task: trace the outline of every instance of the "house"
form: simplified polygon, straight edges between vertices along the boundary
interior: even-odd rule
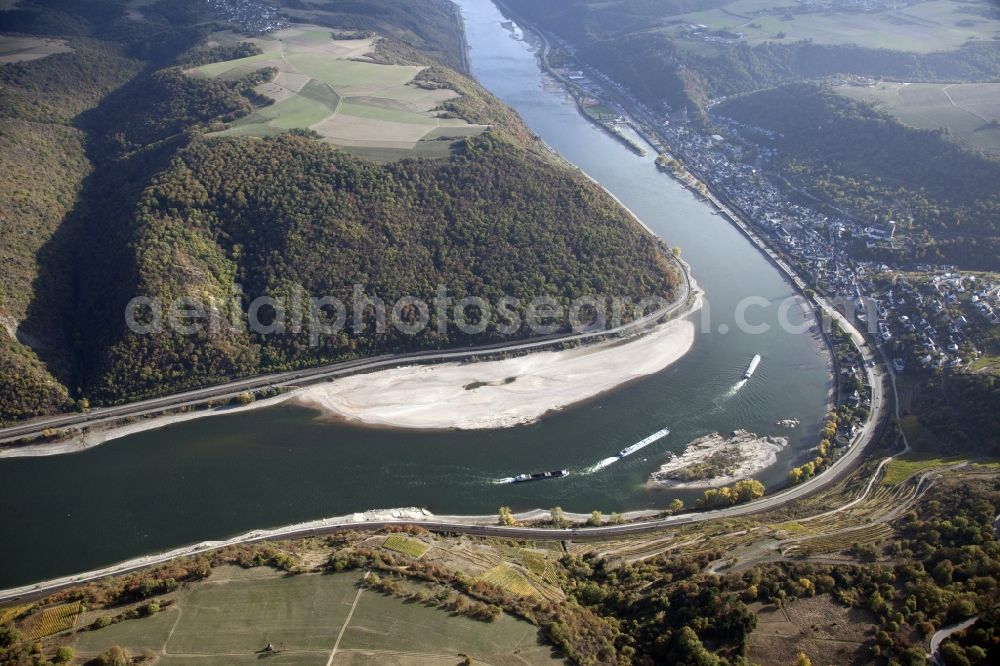
[[[886,223],[877,223],[866,229],[866,234],[870,239],[878,241],[885,241],[892,240],[894,236],[896,224],[893,220]]]

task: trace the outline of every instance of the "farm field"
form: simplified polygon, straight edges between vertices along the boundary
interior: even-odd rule
[[[552,663],[551,648],[540,644],[536,627],[506,615],[489,624],[421,605],[411,604],[370,591],[357,594],[361,573],[287,575],[264,567],[244,571],[233,567],[221,567],[206,581],[181,589],[173,603],[151,617],[123,621],[98,630],[77,632],[73,644],[81,656],[96,655],[118,644],[133,654],[152,653],[164,664],[238,664],[259,662],[269,642],[276,651],[266,655],[269,664],[325,664],[340,632],[344,632],[333,664],[392,664],[415,665],[459,661],[459,652],[493,664],[529,664]]]
[[[947,0],[931,0],[893,10],[873,12],[828,11],[820,9],[801,13],[799,3],[788,0],[737,0],[722,7],[667,17],[672,24],[664,29],[673,34],[682,34],[688,24],[706,25],[709,31],[722,30],[744,34],[743,41],[751,45],[769,42],[787,43],[809,39],[822,44],[853,44],[864,47],[923,53],[956,49],[969,41],[989,41],[1000,32],[1000,22],[966,10],[978,4],[985,10],[991,6],[985,0],[975,3],[958,3]]]
[[[53,54],[71,52],[74,50],[62,40],[56,39],[19,36],[0,36],[0,64],[37,60]]]
[[[1000,83],[935,84],[919,83],[883,82],[871,87],[839,86],[834,89],[839,93],[856,100],[873,104],[876,108],[894,116],[902,123],[921,129],[936,129],[946,126],[956,138],[969,145],[989,153],[1000,155],[1000,126],[988,126],[991,121],[1000,120]]]
[[[340,645],[335,664],[421,664],[441,663],[441,656],[451,656],[451,663],[459,663],[458,653],[468,654],[475,660],[493,664],[538,664],[561,663],[551,656],[552,648],[539,643],[537,628],[507,615],[501,615],[497,621],[488,623],[459,616],[452,616],[449,612],[413,603],[404,603],[392,597],[366,591],[360,599]],[[406,659],[396,650],[411,653]]]
[[[273,100],[273,104],[259,108],[253,113],[234,122],[218,135],[267,136],[297,128],[314,130],[329,142],[361,155],[378,159],[391,159],[408,155],[447,156],[454,140],[481,133],[486,127],[467,123],[462,119],[440,117],[437,111],[441,104],[459,95],[453,90],[423,88],[412,83],[422,67],[378,64],[365,60],[374,47],[374,38],[335,39],[328,28],[306,25],[251,39],[264,53],[236,60],[212,63],[188,70],[194,76],[234,80],[266,67],[275,67],[279,72],[274,80],[257,87],[257,92]],[[232,41],[232,35],[218,34],[211,41]]]

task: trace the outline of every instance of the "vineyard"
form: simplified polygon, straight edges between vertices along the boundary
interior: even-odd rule
[[[481,576],[479,580],[496,586],[515,595],[525,597],[538,597],[542,596],[539,591],[523,573],[508,563],[504,562],[491,569]]]
[[[766,557],[810,557],[845,551],[853,546],[878,543],[890,537],[893,532],[890,523],[909,510],[930,486],[937,474],[934,468],[953,465],[954,461],[937,459],[905,460],[889,464],[883,483],[876,483],[870,494],[860,500],[852,501],[852,496],[858,489],[839,498],[832,509],[794,519],[771,523],[748,519],[714,521],[710,524],[683,526],[656,534],[619,538],[606,541],[568,544],[567,552],[579,556],[587,554],[618,561],[637,561],[668,553],[681,553],[688,555],[727,553],[728,565]]]
[[[893,531],[889,524],[908,510],[927,489],[928,485],[912,478],[912,473],[905,476],[911,480],[890,485],[877,485],[872,493],[862,501],[846,510],[830,512],[770,526],[777,535],[789,535],[779,541],[778,550],[782,555],[807,556],[840,552],[848,549],[855,544],[863,545],[877,543],[889,537]]]
[[[506,560],[516,562],[534,575],[550,583],[555,583],[555,570],[553,564],[554,559],[558,559],[558,555],[553,559],[553,552],[502,545],[496,546],[499,552]]]
[[[881,523],[835,533],[808,538],[795,542],[782,550],[782,555],[797,555],[808,556],[841,552],[851,548],[854,544],[863,545],[881,542],[891,536],[893,532],[892,528],[885,524]]]
[[[418,559],[424,555],[431,546],[421,541],[398,534],[394,534],[389,536],[382,544],[384,548]]]
[[[31,641],[73,628],[79,615],[82,611],[83,607],[80,601],[56,606],[49,607],[30,615],[19,623],[19,628],[25,640]]]

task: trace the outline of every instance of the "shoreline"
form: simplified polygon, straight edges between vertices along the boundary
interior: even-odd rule
[[[156,415],[131,423],[86,431],[63,441],[36,443],[13,447],[0,448],[0,460],[5,459],[40,457],[78,453],[94,448],[107,442],[152,430],[167,428],[180,423],[203,418],[233,414],[276,405],[286,401],[291,397],[292,391],[268,398],[255,401],[246,405],[228,405],[169,414]]]
[[[548,415],[622,387],[632,381],[664,370],[685,355],[695,343],[695,325],[685,317],[672,320],[630,340],[614,340],[563,351],[543,351],[511,359],[464,364],[455,363],[398,368],[305,388],[290,394],[294,403],[320,411],[324,418],[365,426],[428,430],[477,430],[507,428],[534,423]]]
[[[562,351],[537,351],[507,359],[472,362],[456,362],[410,365],[343,377],[290,391],[245,405],[231,405],[153,416],[131,423],[89,430],[63,441],[34,443],[23,446],[0,448],[0,460],[80,453],[117,439],[197,419],[234,414],[274,406],[290,401],[321,411],[321,417],[358,426],[433,430],[507,428],[534,422],[551,412],[560,410],[624,386],[631,381],[664,369],[689,351],[694,342],[694,324],[687,318],[701,307],[702,295],[686,266],[678,259],[689,286],[688,303],[669,320],[630,337],[613,338]],[[480,397],[491,393],[480,389],[508,388],[507,395],[509,417],[491,422],[483,421],[482,408],[478,413],[480,422],[473,425],[449,422],[423,425],[360,414],[360,410],[323,399],[322,393],[348,386],[372,387],[381,379],[399,374],[410,383],[410,393],[427,393],[422,386],[412,387],[414,380],[427,373],[433,375],[443,370],[461,383],[458,395],[475,393],[476,402],[484,402]],[[578,390],[569,395],[564,391],[556,401],[550,401],[545,409],[538,410],[539,400],[550,396],[551,385],[532,393],[521,390],[528,382],[503,384],[504,380],[520,371],[522,375],[538,362],[554,371],[579,366],[582,357],[620,369],[622,361],[607,363],[608,358],[631,358],[633,362],[648,361],[649,350],[657,341],[670,348],[660,367],[650,370],[655,364],[646,363],[640,372],[607,373],[598,384],[587,374],[575,377]],[[456,414],[455,403],[442,395],[443,401],[424,405],[425,410],[434,411],[448,405],[447,414]],[[485,381],[494,385],[465,390],[465,386],[478,382],[491,373],[503,375]],[[373,389],[377,396],[388,394],[385,390]],[[453,380],[451,392],[445,389],[445,395],[455,394]],[[511,405],[511,397],[519,399]]]

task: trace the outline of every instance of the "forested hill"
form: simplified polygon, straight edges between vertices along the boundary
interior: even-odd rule
[[[700,53],[681,48],[662,34],[654,32],[593,41],[581,52],[581,56],[616,79],[627,83],[639,98],[652,105],[665,101],[677,109],[686,104],[691,111],[703,108],[710,99],[753,91],[768,87],[848,73],[908,81],[993,81],[1000,66],[1000,44],[974,44],[954,51],[925,54],[918,54],[840,44],[819,44],[803,41],[784,44],[735,45],[725,49]]]
[[[213,47],[205,36],[241,28],[204,0],[168,0],[127,12],[125,0],[21,0],[14,10],[0,12],[0,24],[25,36],[58,39],[62,53],[0,66],[0,263],[0,421],[6,422],[87,404],[112,403],[280,368],[301,367],[342,358],[430,346],[466,345],[498,339],[497,328],[466,336],[451,323],[443,334],[330,336],[314,347],[305,336],[254,336],[234,326],[191,335],[133,335],[125,326],[124,307],[133,296],[219,298],[245,312],[251,299],[301,286],[308,295],[347,298],[355,284],[389,302],[403,294],[432,299],[439,283],[453,296],[551,296],[563,301],[586,294],[635,300],[650,295],[672,296],[678,277],[666,251],[602,190],[548,152],[512,111],[455,69],[459,26],[455,12],[442,0],[380,0],[376,2],[286,2],[287,19],[380,32],[375,61],[425,65],[417,83],[425,89],[449,88],[461,96],[442,102],[441,113],[491,128],[482,136],[457,141],[437,159],[415,157],[378,164],[349,154],[303,130],[264,138],[209,136],[264,105],[254,87],[275,75],[266,68],[229,78],[195,78],[179,67],[254,55],[250,42]]]
[[[914,251],[916,260],[953,263],[972,268],[998,270],[1000,242],[1000,161],[965,150],[939,132],[913,129],[872,108],[811,84],[794,84],[731,99],[715,108],[718,114],[774,132],[773,146],[778,147],[781,172],[790,180],[823,199],[867,217],[890,216],[926,235]]]
[[[469,141],[462,153],[447,160],[409,160],[383,165],[368,164],[306,138],[284,136],[256,141],[229,139],[198,140],[184,150],[146,193],[140,205],[137,252],[139,280],[136,292],[165,300],[214,294],[223,303],[238,282],[247,294],[287,295],[298,285],[312,295],[331,295],[349,304],[355,283],[389,303],[409,294],[431,303],[438,284],[447,286],[449,294],[482,296],[492,303],[505,295],[528,300],[541,293],[567,301],[584,294],[630,297],[646,292],[664,294],[670,291],[668,260],[657,250],[657,243],[582,177],[561,172],[510,143],[486,137]],[[309,346],[309,335],[261,336],[227,331],[219,334],[128,336],[112,347],[107,364],[99,369],[96,397],[138,396],[257,371],[286,369],[386,351],[470,343],[452,324],[443,336],[434,327],[415,337],[388,330],[381,336],[373,328],[322,338],[320,346]],[[477,341],[503,339],[492,324]]]

